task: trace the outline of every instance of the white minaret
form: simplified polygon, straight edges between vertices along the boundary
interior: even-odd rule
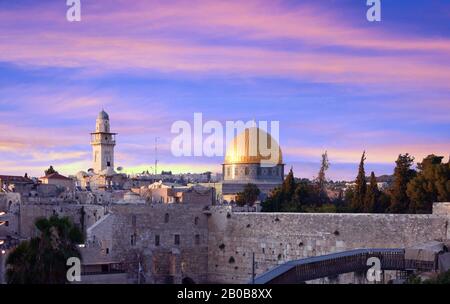
[[[91,144],[93,148],[93,168],[95,173],[99,173],[109,167],[114,170],[114,148],[116,143],[115,140],[115,135],[118,133],[111,133],[110,130],[109,116],[103,109],[99,114],[96,120],[96,131],[93,133],[91,133]]]

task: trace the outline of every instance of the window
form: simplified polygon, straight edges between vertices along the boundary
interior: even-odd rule
[[[178,235],[174,235],[174,244],[176,245],[180,245],[180,235],[176,234]]]
[[[235,168],[234,172],[235,171],[234,175],[235,173],[235,176],[238,175],[238,168]]]
[[[106,248],[106,254],[109,254],[109,248]]]
[[[249,169],[247,166],[245,169],[245,175],[249,175]]]
[[[164,222],[167,223],[169,222],[169,215],[167,212],[165,215]]]
[[[110,168],[111,164],[108,160],[107,165],[108,168],[109,166]]]
[[[136,215],[132,215],[132,226],[135,227],[136,227]]]
[[[199,221],[199,218],[197,217],[195,217],[194,224],[197,225],[198,225]]]
[[[227,176],[231,176],[231,169],[229,166],[227,169]]]
[[[134,234],[132,235],[131,236],[130,240],[131,246],[135,246],[136,244],[136,234]]]
[[[200,245],[200,235],[198,234],[196,235],[195,236],[195,245]]]
[[[160,236],[159,235],[155,235],[155,246],[160,246]]]

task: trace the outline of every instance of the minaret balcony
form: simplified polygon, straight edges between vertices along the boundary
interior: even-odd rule
[[[94,144],[98,144],[115,145],[116,143],[116,137],[115,139],[116,133],[107,133],[99,132],[97,133],[92,133],[91,136],[91,145]]]

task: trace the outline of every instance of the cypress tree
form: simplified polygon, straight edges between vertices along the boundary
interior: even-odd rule
[[[326,150],[325,152],[322,156],[321,165],[316,181],[318,189],[319,197],[319,204],[322,204],[327,202],[326,179],[326,172],[329,168],[329,164],[327,152]]]
[[[370,213],[376,212],[380,212],[379,203],[379,197],[380,193],[378,187],[375,175],[373,171],[371,172],[369,188],[367,190],[364,208],[364,211]]]
[[[365,172],[364,167],[364,162],[366,158],[365,154],[365,150],[362,155],[361,160],[359,166],[358,175],[355,182],[354,194],[353,196],[351,208],[354,212],[362,212],[364,209],[364,203],[367,189]]]
[[[296,186],[296,185],[292,168],[292,166],[282,185],[283,199],[287,201],[290,201],[292,198],[293,197]]]
[[[394,178],[392,186],[390,190],[391,204],[388,210],[393,213],[405,213],[409,210],[410,201],[407,195],[407,185],[415,175],[415,171],[411,168],[415,159],[407,153],[403,155],[400,154],[396,162],[396,166],[394,170]]]

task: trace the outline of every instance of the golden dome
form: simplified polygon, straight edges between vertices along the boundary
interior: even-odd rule
[[[225,160],[225,165],[234,164],[264,164],[268,166],[273,166],[282,164],[282,153],[278,143],[271,135],[261,129],[254,127],[246,129],[232,140],[227,149]],[[259,142],[266,136],[266,141]]]

